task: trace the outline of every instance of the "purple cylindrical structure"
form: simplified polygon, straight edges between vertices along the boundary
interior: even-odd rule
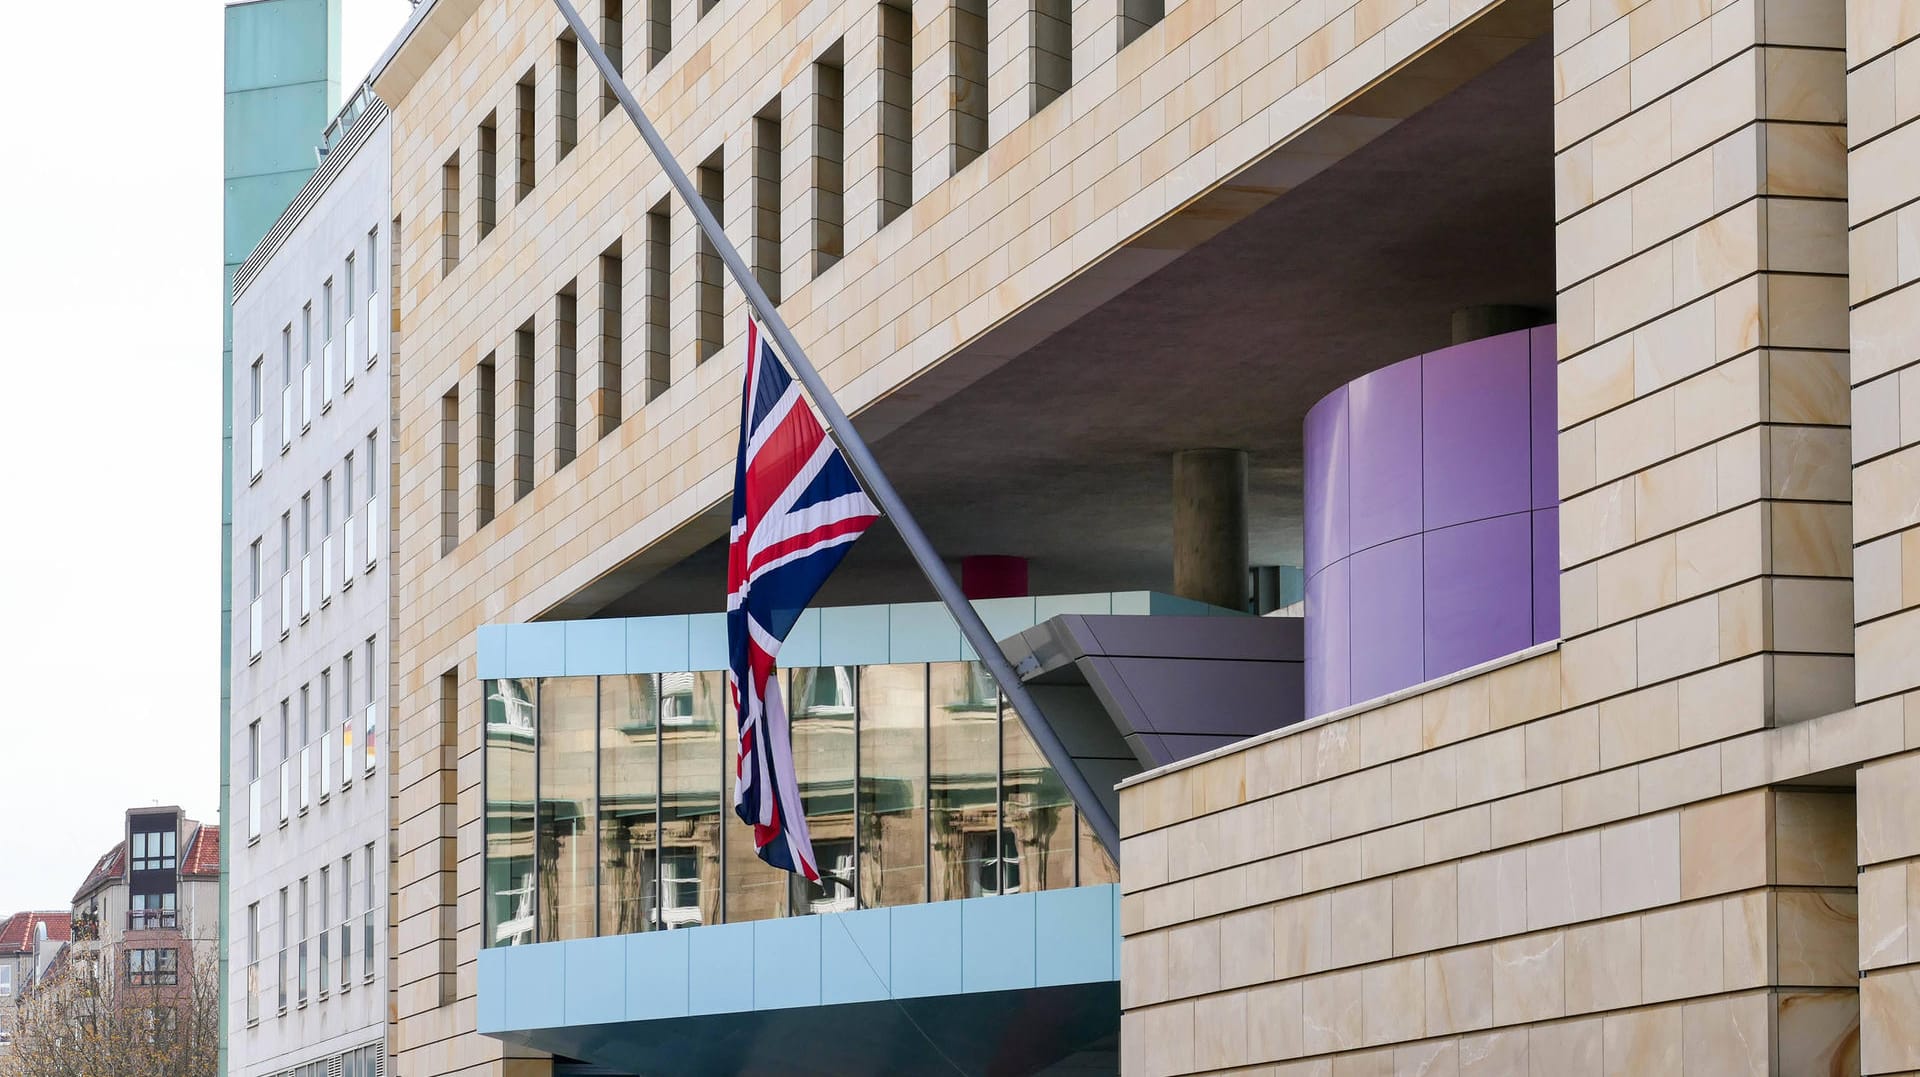
[[[1559,633],[1556,359],[1554,327],[1548,326],[1489,337],[1407,359],[1352,381],[1314,405],[1305,421],[1306,713],[1311,717],[1404,688],[1555,638]]]

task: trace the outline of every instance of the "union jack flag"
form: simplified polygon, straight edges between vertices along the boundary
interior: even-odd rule
[[[729,683],[739,724],[734,803],[736,814],[752,827],[759,857],[772,866],[819,879],[795,771],[790,730],[774,672],[776,655],[800,614],[855,541],[880,515],[838,449],[829,439],[758,323],[750,319],[728,562]]]

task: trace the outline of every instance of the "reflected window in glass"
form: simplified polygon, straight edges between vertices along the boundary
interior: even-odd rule
[[[534,823],[536,707],[535,682],[529,678],[484,681],[486,761],[485,945],[515,945],[531,943],[534,937],[535,831]]]
[[[861,667],[858,679],[859,715],[859,878],[862,907],[885,907],[926,901],[927,845],[927,666],[917,663]]]
[[[554,677],[540,680],[538,720],[539,815],[538,884],[540,919],[537,938],[544,942],[592,937],[595,933],[595,876],[597,853],[595,833],[597,690],[594,677]]]
[[[660,823],[661,859],[660,905],[654,927],[670,928],[720,923],[721,834],[726,814],[722,802],[724,691],[724,674],[717,672],[673,672],[659,675],[661,778]]]
[[[985,667],[976,662],[935,663],[929,667],[929,754],[930,900],[937,901],[981,896],[997,892],[1000,827],[998,815],[999,726],[997,689]]]
[[[655,880],[659,846],[658,819],[659,713],[657,678],[651,674],[601,677],[599,794],[600,798],[600,933],[604,935],[635,933],[657,927]]]

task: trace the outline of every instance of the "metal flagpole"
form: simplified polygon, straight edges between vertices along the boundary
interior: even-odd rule
[[[642,109],[570,0],[554,0],[566,21],[610,87],[740,288],[823,416],[826,428],[864,486],[891,521],[927,579],[959,625],[962,634],[999,683],[1000,688],[1023,718],[1038,747],[1068,788],[1098,838],[1118,863],[1119,835],[1116,822],[1078,768],[990,633],[830,392],[760,284]]]

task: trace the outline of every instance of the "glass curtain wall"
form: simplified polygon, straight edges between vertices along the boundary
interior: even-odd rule
[[[986,669],[976,662],[799,668],[783,675],[797,770],[822,878],[818,884],[772,869],[756,858],[751,829],[732,816],[736,733],[723,671],[485,681],[486,945],[512,945],[1106,883],[1118,874]]]

